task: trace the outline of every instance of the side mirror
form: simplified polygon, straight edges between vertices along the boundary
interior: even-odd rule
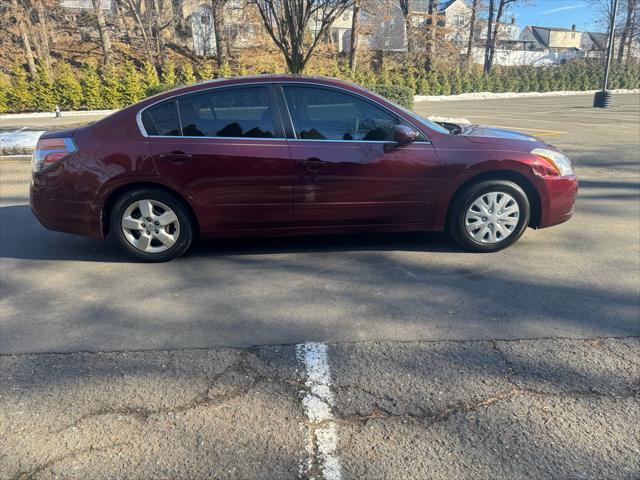
[[[397,125],[395,128],[393,138],[393,143],[384,145],[384,151],[387,152],[399,147],[410,143],[416,140],[419,134],[417,131],[405,125]]]

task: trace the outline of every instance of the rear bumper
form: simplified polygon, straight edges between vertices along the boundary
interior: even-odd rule
[[[95,211],[88,203],[56,199],[47,194],[46,189],[40,188],[32,183],[30,191],[30,203],[31,209],[34,215],[43,226],[51,230],[80,235],[96,239],[104,239],[101,225],[100,213]]]
[[[562,223],[570,219],[573,215],[575,202],[578,190],[578,180],[576,175],[561,177],[543,177],[542,184],[539,189],[541,198],[541,212],[539,228],[545,228]]]

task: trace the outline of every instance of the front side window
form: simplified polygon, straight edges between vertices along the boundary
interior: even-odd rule
[[[302,86],[284,86],[285,96],[292,119],[297,139],[326,140],[387,141],[393,141],[395,127],[400,123],[396,117],[368,102],[351,95],[330,89]]]
[[[227,137],[269,138],[275,138],[275,128],[268,90],[266,87],[249,87],[236,89],[222,89],[184,96],[178,99],[178,107],[184,136]]]

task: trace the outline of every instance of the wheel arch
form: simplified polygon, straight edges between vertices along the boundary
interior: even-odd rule
[[[457,199],[464,190],[473,185],[480,182],[490,180],[500,180],[511,181],[521,187],[527,196],[530,204],[530,216],[529,227],[538,228],[541,220],[541,200],[539,192],[534,185],[524,174],[511,170],[491,170],[473,176],[464,181],[455,191],[448,202],[445,224],[448,225],[452,207]]]
[[[101,226],[105,237],[109,234],[110,226],[110,219],[111,211],[118,198],[128,192],[139,189],[145,188],[149,188],[161,191],[174,197],[183,204],[188,213],[193,226],[195,230],[194,234],[199,234],[200,228],[198,218],[192,205],[185,196],[173,189],[164,185],[152,182],[131,182],[117,187],[109,193],[103,205],[101,217]]]

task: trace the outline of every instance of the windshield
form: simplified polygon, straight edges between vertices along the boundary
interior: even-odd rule
[[[448,134],[452,133],[450,131],[440,125],[425,118],[420,115],[401,106],[397,105],[398,107],[414,119],[430,129],[440,133]]]

